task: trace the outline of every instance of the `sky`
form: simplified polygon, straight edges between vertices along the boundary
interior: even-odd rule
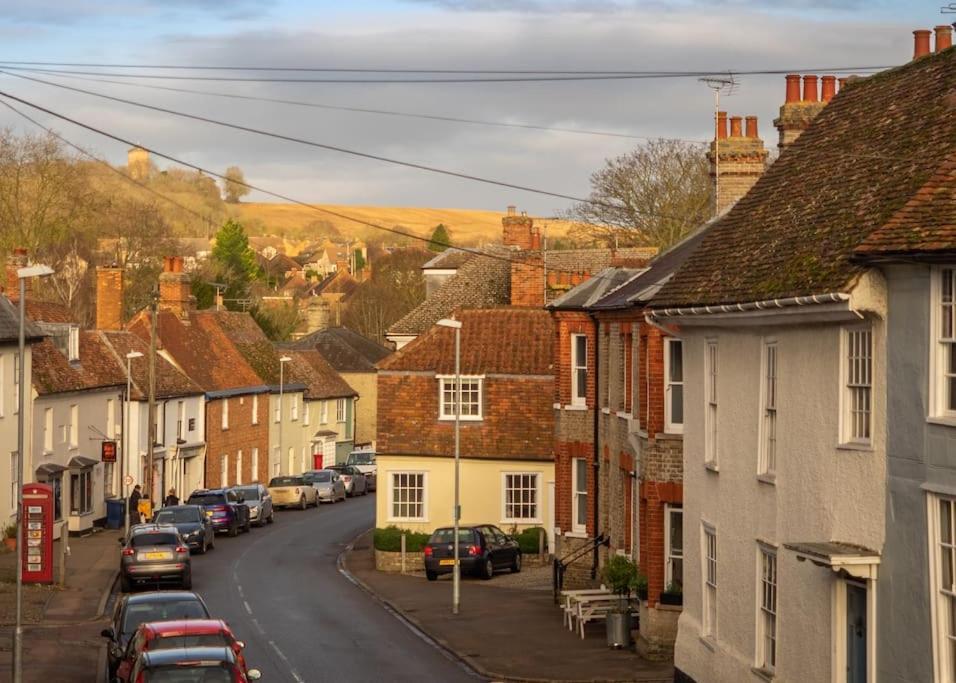
[[[912,30],[956,20],[940,13],[941,0],[342,0],[88,0],[0,0],[0,62],[21,61],[122,64],[370,68],[544,70],[781,70],[823,74],[827,68],[898,65],[912,57]],[[216,92],[482,120],[601,131],[622,135],[705,140],[712,136],[713,91],[696,79],[573,81],[533,83],[354,84],[224,82],[122,78],[123,84],[92,83],[72,76],[32,75],[132,100],[339,147],[576,197],[588,195],[590,175],[608,158],[629,152],[642,139],[477,125],[229,99],[206,94]],[[238,164],[249,182],[303,201],[340,204],[494,209],[513,204],[535,215],[556,216],[572,204],[567,200],[440,175],[228,129],[0,74],[0,90],[215,171]],[[736,76],[737,86],[720,107],[733,115],[756,115],[767,147],[777,144],[772,123],[784,96],[784,75]],[[126,146],[33,110],[30,115],[114,164],[125,163]],[[0,127],[36,131],[31,124],[0,107]],[[189,72],[194,76],[251,76],[262,72]],[[135,83],[200,91],[187,94],[137,87]],[[139,73],[181,75],[186,72],[153,68]],[[319,75],[285,72],[280,77]],[[270,200],[257,192],[249,200]]]

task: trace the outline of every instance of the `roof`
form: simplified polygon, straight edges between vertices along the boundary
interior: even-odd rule
[[[213,336],[225,339],[235,348],[263,384],[276,385],[280,384],[280,360],[275,347],[249,313],[242,312],[205,310],[191,313],[190,318],[194,327],[201,329]]]
[[[160,354],[156,356],[156,397],[161,398],[203,394],[203,389],[179,369]],[[100,338],[107,349],[112,352],[113,358],[125,380],[126,355],[131,352],[139,352],[146,356],[149,352],[149,343],[129,331],[99,331],[94,333]],[[131,379],[131,399],[136,400],[145,400],[148,395],[148,361],[144,359],[135,359],[129,364]]]
[[[80,333],[79,346],[79,361],[71,363],[56,347],[51,339],[47,338],[32,347],[32,385],[40,396],[69,392],[111,388],[125,385],[126,379],[122,369],[118,368],[111,352],[98,337],[96,332],[85,331]]]
[[[172,637],[188,635],[212,634],[226,632],[232,632],[223,620],[217,619],[179,619],[167,621],[145,623],[141,625],[142,629],[153,633],[161,637]]]
[[[475,255],[471,252],[451,247],[446,249],[435,256],[425,263],[422,267],[423,270],[436,269],[456,269],[460,267]]]
[[[17,307],[13,305],[7,297],[0,295],[0,343],[18,343],[19,339],[19,311]],[[24,333],[27,339],[34,340],[42,338],[45,333],[29,319],[25,321]]]
[[[952,204],[937,197],[932,187],[946,176],[945,164],[956,150],[953,116],[956,81],[956,50],[949,49],[847,84],[824,108],[809,127],[761,177],[747,195],[707,232],[700,246],[654,300],[654,307],[740,303],[847,291],[865,266],[853,260],[855,250],[915,199],[922,196],[921,210],[939,211]],[[900,227],[885,232],[879,243],[888,245],[915,236],[932,247],[935,240],[914,234],[913,219],[900,219]]]
[[[391,354],[391,350],[345,327],[332,327],[314,332],[291,344],[282,345],[284,348],[303,349],[315,349],[339,373],[375,373],[375,364]]]
[[[311,288],[310,294],[314,295],[340,293],[346,298],[354,293],[359,288],[359,284],[347,271],[337,271],[325,277]]]
[[[647,270],[648,269],[618,268],[606,268],[548,304],[548,308],[554,310],[578,310],[592,307],[601,299]]]
[[[77,322],[72,310],[68,307],[55,302],[39,300],[28,293],[25,310],[26,316],[35,322],[50,323],[76,324]],[[11,291],[7,295],[11,303],[16,307],[19,301],[19,292]]]
[[[457,316],[461,323],[461,373],[466,374],[482,374],[553,375],[553,354],[554,332],[552,318],[547,310],[534,308],[502,307],[493,309],[461,310]],[[378,369],[392,371],[433,371],[440,375],[454,373],[454,330],[436,325],[380,363]]]
[[[205,666],[210,662],[235,662],[235,655],[230,647],[222,646],[201,646],[203,647],[194,646],[190,647],[148,650],[142,653],[141,657],[148,666],[160,666],[173,664],[200,663]]]
[[[310,399],[320,399],[357,396],[357,393],[316,350],[291,350],[287,353],[292,360],[287,371],[287,381],[296,382],[305,385],[305,398]]]

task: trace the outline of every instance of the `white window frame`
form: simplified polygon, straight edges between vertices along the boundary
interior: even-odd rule
[[[288,472],[290,475],[296,473],[294,465],[295,465],[295,451],[294,447],[290,446],[287,451],[288,463]]]
[[[222,454],[220,458],[220,485],[223,489],[229,486],[228,480],[229,470],[229,454]]]
[[[320,424],[327,424],[329,411],[328,410],[328,400],[321,400],[321,411]]]
[[[179,400],[177,403],[177,439],[185,441],[186,433],[185,401]]]
[[[639,429],[640,425],[640,409],[641,403],[640,398],[640,325],[635,325],[632,336],[631,352],[632,356],[630,381],[631,383],[631,415]]]
[[[291,408],[290,406],[291,420],[294,421],[298,421],[299,414],[298,399],[298,394],[293,394],[291,397]]]
[[[476,405],[473,402],[464,402],[465,386],[473,382],[477,382],[477,414],[460,414],[460,421],[483,421],[484,375],[461,375],[462,389],[461,393],[463,397],[462,406]],[[454,398],[448,405],[444,399],[446,383],[451,387],[452,395],[456,395],[455,375],[438,375],[439,420],[446,421],[454,421],[456,417],[454,410]]]
[[[387,474],[387,493],[388,497],[387,520],[395,522],[428,522],[428,472],[423,470],[390,470]],[[421,485],[413,488],[421,488],[422,495],[420,516],[400,516],[395,514],[395,504],[396,480],[397,476],[421,476]],[[417,505],[418,503],[404,503]]]
[[[683,531],[683,509],[681,504],[665,504],[665,514],[664,518],[665,526],[664,550],[665,568],[665,590],[674,580],[674,571],[673,564],[675,560],[680,560],[681,564],[681,579],[680,583],[683,587],[685,573],[683,569],[683,563],[685,556],[684,549],[685,541]],[[681,547],[678,553],[672,546],[671,541],[671,531],[674,524],[673,517],[680,517],[681,539]]]
[[[761,405],[760,444],[758,454],[758,475],[772,481],[777,470],[778,440],[779,429],[777,400],[779,393],[778,381],[779,377],[779,346],[775,340],[764,340],[762,347],[761,381]]]
[[[587,363],[588,351],[588,339],[586,334],[579,334],[575,333],[570,335],[571,343],[571,390],[570,405],[577,407],[581,407],[586,406],[587,396],[587,391],[588,367]],[[577,348],[577,339],[583,339],[584,343],[583,364],[581,363],[582,359],[578,357]],[[578,371],[584,370],[584,383],[583,392],[578,379]]]
[[[610,412],[613,401],[612,368],[613,360],[611,352],[611,338],[614,333],[612,328],[609,325],[606,330],[602,330],[600,338],[605,340],[603,352],[599,357],[604,360],[601,368],[603,376],[604,385],[606,388],[603,394],[603,407]]]
[[[72,449],[77,449],[79,445],[79,438],[78,434],[79,428],[79,408],[78,404],[71,404],[69,408],[70,413],[69,436],[69,447]]]
[[[251,453],[251,473],[252,481],[258,481],[258,467],[259,451],[258,447],[253,447]]]
[[[842,328],[841,397],[840,444],[845,445],[869,447],[872,443],[874,411],[873,407],[874,389],[873,385],[874,335],[870,324]]]
[[[705,353],[705,418],[704,451],[705,465],[717,469],[719,452],[718,439],[718,366],[719,360],[717,339],[707,339]]]
[[[952,373],[947,370],[946,350],[951,345],[956,344],[956,281],[956,265],[932,267],[930,292],[931,304],[930,327],[929,382],[928,393],[929,399],[928,418],[956,424],[956,409],[948,409],[947,385],[949,377],[956,377],[956,367]],[[944,317],[942,309],[944,305],[950,308],[953,321],[948,336],[944,336]],[[943,302],[943,281],[948,273],[950,289],[950,302]]]
[[[523,471],[502,471],[501,476],[501,515],[500,522],[504,524],[538,524],[542,523],[541,509],[542,505],[541,474],[537,472]],[[515,477],[533,477],[533,488],[527,488],[534,492],[533,510],[535,515],[527,517],[516,517],[507,515],[508,509],[509,479]],[[519,502],[515,504],[520,506],[528,504]],[[518,487],[518,491],[525,490],[525,487]]]
[[[18,478],[19,470],[18,464],[19,456],[19,451],[10,451],[10,458],[10,508],[11,514],[15,514],[18,506],[18,496],[19,482]]]
[[[229,398],[222,398],[221,423],[221,429],[224,431],[229,428]]]
[[[303,400],[303,426],[309,426],[310,422],[310,402],[306,400]]]
[[[702,617],[701,621],[702,635],[707,638],[717,639],[718,613],[717,607],[718,583],[718,561],[717,532],[716,527],[706,522],[702,522],[701,532],[702,546],[701,550],[702,566]]]
[[[111,439],[115,437],[115,408],[114,406],[115,400],[111,398],[106,400],[106,434],[108,439]]]
[[[571,458],[571,465],[572,495],[572,516],[571,521],[573,533],[582,534],[587,534],[587,523],[588,503],[590,496],[588,488],[588,466],[587,459],[583,458]],[[583,483],[578,476],[578,463],[584,463],[584,472],[585,474]],[[582,505],[584,509],[584,516],[585,522],[582,524],[578,522]]]
[[[342,423],[346,422],[347,418],[347,403],[345,398],[337,398],[336,401],[336,423]]]
[[[282,418],[283,401],[285,393],[277,395],[277,401],[275,405],[274,414],[274,423],[280,423]]]
[[[680,338],[672,337],[664,337],[664,362],[665,406],[665,433],[678,434],[683,434],[683,422],[677,423],[673,422],[672,398],[673,388],[679,386],[681,390],[682,404],[682,421],[683,419],[683,390],[684,382],[683,343]],[[672,381],[670,377],[671,364],[672,344],[677,344],[681,345],[682,372],[680,381]]]
[[[242,473],[243,453],[240,448],[237,452],[235,467],[235,485],[240,485],[243,483],[242,478]]]
[[[15,388],[14,395],[13,414],[19,414],[20,389],[20,375],[19,370],[21,361],[19,352],[13,353],[13,383]]]
[[[95,485],[93,478],[93,468],[89,467],[71,471],[69,479],[70,493],[70,509],[69,514],[72,516],[82,516],[92,514],[94,509]],[[78,496],[74,496],[74,479],[77,484],[77,490]],[[89,488],[89,496],[85,495]]]
[[[252,413],[251,418],[251,425],[259,425],[258,408],[258,394],[254,394],[252,397],[252,402],[251,409]]]
[[[758,541],[757,547],[756,582],[756,616],[755,667],[762,671],[772,674],[775,670],[777,657],[779,653],[778,640],[778,610],[779,594],[777,549],[773,546]]]
[[[627,401],[630,384],[630,374],[628,364],[630,353],[629,342],[632,343],[632,338],[630,325],[622,323],[620,327],[619,334],[621,349],[619,356],[621,364],[619,371],[620,382],[621,391],[618,410],[620,414],[627,415],[629,408]]]
[[[68,331],[68,338],[67,357],[70,362],[74,362],[79,360],[79,326],[71,325]]]
[[[54,448],[54,419],[53,407],[46,407],[44,410],[44,453],[52,453]]]
[[[953,652],[956,641],[956,629],[949,626],[953,623],[948,617],[956,607],[956,497],[927,493],[927,505],[931,622],[934,674],[934,680],[939,682],[956,680],[956,657]],[[942,505],[948,506],[950,533],[948,542],[944,540]],[[948,553],[950,567],[948,571],[944,559]]]

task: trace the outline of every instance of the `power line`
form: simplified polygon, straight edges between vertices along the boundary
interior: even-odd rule
[[[41,68],[16,66],[4,66],[10,70],[38,72],[59,75],[69,74],[76,75],[163,80],[209,81],[224,82],[356,84],[412,84],[499,83],[603,81],[686,78],[698,78],[731,73],[737,76],[760,75],[776,75],[812,71],[805,69],[726,71],[620,73],[577,74],[528,76],[523,75],[463,78],[459,77],[415,78],[328,78],[304,77],[284,78],[253,76],[191,76],[148,73],[130,73]],[[856,73],[880,70],[888,67],[829,67],[824,69],[814,69],[813,72],[840,73]]]
[[[665,139],[696,144],[707,144],[704,140],[677,138],[664,138],[660,136],[643,136],[634,134],[519,123],[515,122],[492,121],[439,115],[366,108],[289,99],[208,91],[98,78],[92,78],[65,74],[61,77],[90,82],[112,84],[126,87],[130,86],[160,91],[280,104],[312,108],[431,120],[479,125],[608,137],[649,140]]]

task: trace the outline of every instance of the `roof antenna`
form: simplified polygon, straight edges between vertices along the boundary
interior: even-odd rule
[[[732,73],[728,72],[726,76],[714,76],[699,78],[698,81],[703,83],[714,91],[714,128],[715,132],[714,139],[715,179],[715,202],[714,216],[716,217],[719,211],[720,201],[719,149],[719,141],[720,137],[717,131],[719,119],[720,94],[722,92],[729,96],[733,95],[736,91],[738,83]]]

